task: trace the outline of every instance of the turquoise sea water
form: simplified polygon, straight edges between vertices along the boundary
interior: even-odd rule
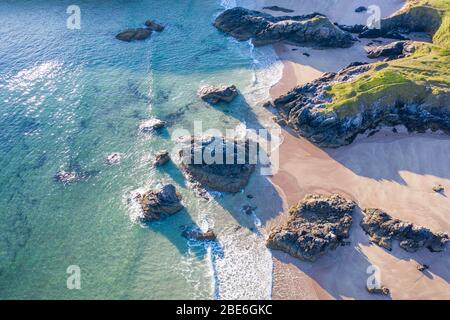
[[[161,148],[172,149],[171,133],[178,128],[191,129],[194,120],[203,120],[203,128],[232,128],[244,122],[250,127],[260,127],[265,116],[258,106],[275,76],[265,78],[266,67],[276,68],[276,62],[265,62],[265,52],[227,38],[212,26],[213,19],[224,7],[216,0],[76,1],[81,10],[81,30],[66,29],[66,8],[74,1],[38,0],[5,0],[0,2],[0,171],[0,299],[24,298],[51,299],[91,298],[118,299],[270,298],[271,258],[264,246],[256,217],[243,214],[240,209],[246,200],[245,194],[218,195],[210,202],[199,199],[189,187],[174,163],[163,170],[151,169],[152,154]],[[160,186],[164,183],[174,183],[181,192],[187,209],[161,222],[143,225],[135,220],[135,210],[128,200],[134,190]],[[244,95],[226,108],[208,107],[195,96],[198,86],[208,84],[235,83]],[[117,41],[114,34],[129,27],[140,27],[148,17],[167,25],[163,33],[154,33],[149,41],[127,43]],[[219,236],[219,244],[190,243],[181,236],[181,226],[192,224],[214,227]],[[158,136],[146,136],[138,132],[139,123],[151,117],[156,117],[170,121],[168,129]],[[54,182],[53,177],[60,167],[85,173],[89,178],[67,185]],[[77,264],[81,270],[81,290],[68,290],[66,268]],[[104,159],[112,151],[125,154],[120,164],[109,166]],[[260,186],[259,190],[266,190],[262,198],[269,199],[270,186]]]

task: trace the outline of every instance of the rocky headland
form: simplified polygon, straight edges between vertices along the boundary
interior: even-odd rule
[[[284,224],[271,230],[267,242],[267,246],[272,249],[286,252],[292,256],[307,261],[314,262],[321,256],[338,247],[345,244],[345,239],[349,238],[349,232],[352,222],[352,214],[355,207],[355,203],[347,200],[339,195],[326,196],[315,194],[311,194],[306,196],[303,200],[289,210],[289,216],[288,221]]]
[[[213,25],[220,30],[231,35],[241,41],[246,41],[251,39],[254,46],[259,46],[281,42],[289,43],[294,45],[318,47],[341,47],[343,48],[352,46],[354,39],[350,33],[341,29],[335,25],[326,17],[318,13],[314,13],[302,16],[289,16],[275,17],[269,14],[257,11],[250,10],[240,7],[236,7],[225,11],[218,16]]]

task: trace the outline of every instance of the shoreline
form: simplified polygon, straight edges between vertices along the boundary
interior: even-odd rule
[[[279,149],[280,171],[270,179],[283,201],[283,207],[287,208],[301,200],[307,193],[338,193],[356,202],[361,208],[374,207],[384,209],[394,217],[428,227],[434,231],[450,232],[449,215],[450,201],[447,197],[439,196],[432,191],[433,185],[442,184],[446,190],[450,189],[450,170],[445,168],[446,154],[450,153],[450,138],[436,134],[410,134],[402,132],[395,134],[388,130],[383,130],[371,137],[363,135],[350,145],[336,149],[321,149],[303,138],[294,136],[283,129],[282,143]],[[433,253],[423,250],[410,254],[396,246],[391,253],[371,244],[359,225],[362,213],[358,212],[354,217],[350,239],[351,246],[336,249],[314,263],[303,262],[284,253],[273,251],[273,276],[272,299],[387,299],[383,296],[371,295],[366,290],[367,266],[377,265],[382,273],[382,283],[391,289],[391,299],[450,299],[450,256],[447,252]],[[336,71],[354,61],[367,61],[364,50],[365,40],[348,49],[315,50],[310,48],[297,48],[283,44],[274,45],[275,50],[284,67],[282,79],[269,90],[272,101],[297,86],[311,81],[319,77],[325,72]],[[285,212],[267,222],[265,226],[266,231],[286,218]],[[431,266],[428,274],[419,273],[416,268],[418,263],[425,263]],[[345,50],[347,54],[339,54],[337,50]],[[283,1],[277,1],[277,5],[283,6]]]

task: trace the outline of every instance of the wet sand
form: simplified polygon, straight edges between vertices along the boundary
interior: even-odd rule
[[[450,232],[450,168],[447,163],[450,152],[450,138],[446,135],[395,133],[388,129],[380,132],[371,137],[362,137],[349,146],[333,149],[321,149],[302,138],[296,137],[287,131],[283,133],[284,141],[280,148],[280,171],[271,178],[286,208],[299,201],[308,193],[338,193],[356,201],[360,208],[375,207],[383,209],[394,217],[425,226],[435,231]],[[395,245],[393,251],[389,252],[369,242],[367,237],[359,226],[361,215],[359,211],[355,214],[350,239],[352,245],[339,248],[313,263],[303,262],[281,252],[273,252],[274,267],[272,297],[276,299],[450,299],[450,256],[449,252],[431,253],[425,249],[410,254]],[[323,72],[336,71],[354,61],[368,61],[364,53],[365,41],[347,49],[316,50],[309,48],[296,48],[285,45],[275,45],[276,51],[284,64],[283,79],[271,89],[271,97],[275,98],[296,86],[317,79]],[[336,11],[336,1],[323,1],[266,1],[265,5],[276,5],[296,10],[295,15],[319,11],[342,23],[361,23],[352,11],[358,6],[366,5],[365,1],[347,1],[348,5],[341,5],[341,10]],[[366,282],[369,276],[367,269],[371,264],[381,269],[381,282],[391,290],[391,295],[387,297],[369,294],[366,290]],[[388,16],[402,6],[402,1],[376,1]],[[286,219],[285,214],[266,222],[266,230]],[[448,192],[444,195],[435,193],[432,189],[437,184],[443,185]],[[423,273],[417,270],[417,263],[427,263],[431,268]]]

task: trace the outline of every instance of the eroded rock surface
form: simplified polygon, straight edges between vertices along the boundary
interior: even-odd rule
[[[366,233],[370,236],[371,241],[388,250],[392,250],[392,244],[394,240],[400,241],[399,242],[400,247],[409,252],[414,252],[423,247],[427,248],[432,252],[436,252],[443,251],[449,239],[448,235],[444,233],[434,233],[428,229],[422,226],[418,226],[411,223],[392,218],[389,214],[378,209],[369,208],[364,210],[364,216],[361,222],[361,226]]]
[[[386,57],[390,60],[395,59],[402,58],[407,56],[414,52],[415,48],[413,44],[409,41],[397,41],[389,44],[375,47],[372,47],[367,50],[367,57],[373,59],[382,57]]]
[[[352,213],[355,207],[355,203],[347,200],[339,195],[326,196],[322,195],[313,194],[307,196],[295,206],[290,209],[288,221],[283,225],[275,228],[271,230],[267,242],[267,246],[272,249],[284,251],[295,257],[312,262],[329,251],[336,249],[338,246],[346,244],[344,240],[349,237],[349,232],[352,222]]]
[[[183,148],[180,151],[181,163],[181,167],[191,180],[198,182],[203,186],[217,191],[237,193],[246,186],[256,166],[256,162],[251,161],[250,152],[250,141],[236,141],[224,139],[221,137],[194,137],[185,139]]]
[[[216,18],[214,24],[218,29],[231,35],[237,39],[243,41],[252,39],[253,44],[257,46],[276,43],[282,41],[295,45],[319,47],[350,47],[354,40],[351,34],[337,27],[326,17],[318,13],[301,16],[289,16],[275,17],[269,14],[257,11],[250,10],[240,7],[236,7],[225,11]]]
[[[148,28],[131,28],[133,29],[128,29],[116,35],[116,39],[127,42],[130,42],[134,40],[144,40],[150,37],[152,32],[152,30]]]
[[[205,86],[199,89],[198,94],[201,99],[211,104],[216,104],[222,101],[229,103],[236,97],[238,96],[238,91],[235,85],[229,86]]]
[[[163,217],[172,215],[178,212],[184,208],[181,202],[182,197],[177,191],[174,185],[168,184],[157,190],[150,190],[142,194],[137,194],[136,199],[142,208],[143,214],[143,221],[152,221],[159,220]]]

